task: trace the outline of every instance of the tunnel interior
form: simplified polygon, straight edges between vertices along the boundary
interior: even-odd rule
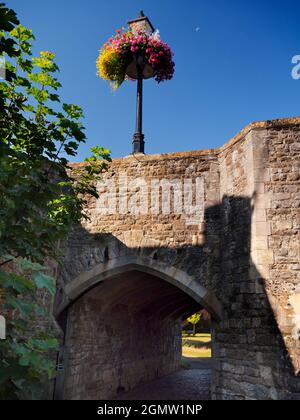
[[[181,364],[181,323],[183,319],[203,308],[195,300],[182,290],[166,281],[153,275],[136,270],[132,270],[107,279],[84,294],[68,308],[68,312],[64,356],[65,371],[64,394],[64,399],[112,399],[140,384],[168,374],[179,369]]]

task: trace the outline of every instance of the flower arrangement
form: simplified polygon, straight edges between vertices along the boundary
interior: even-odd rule
[[[149,34],[145,31],[141,31],[134,32],[130,30],[128,31],[117,30],[116,35],[108,40],[101,49],[97,61],[97,65],[98,75],[102,78],[109,81],[115,90],[122,84],[125,79],[131,79],[126,73],[127,66],[139,55],[143,57],[144,62],[151,66],[155,80],[159,83],[163,81],[172,79],[175,65],[173,61],[173,54],[169,46],[160,39],[159,31],[155,31],[153,34]]]

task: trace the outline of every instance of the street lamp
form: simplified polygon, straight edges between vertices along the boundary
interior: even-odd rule
[[[158,31],[154,31],[154,27],[142,11],[137,18],[128,22],[129,26],[128,32],[117,28],[115,36],[110,38],[101,48],[96,63],[98,75],[105,80],[109,81],[113,89],[119,88],[126,79],[137,80],[136,126],[133,138],[133,154],[138,153],[144,153],[144,136],[142,132],[142,112],[143,80],[154,77],[156,82],[159,83],[173,79],[175,65],[171,48],[164,42],[160,38]]]
[[[133,136],[133,154],[138,153],[144,153],[144,135],[142,132],[142,111],[143,89],[143,79],[147,79],[151,78],[155,75],[152,67],[145,59],[141,53],[135,53],[131,61],[126,68],[126,73],[128,77],[137,81],[137,89],[136,112],[136,125],[135,132]],[[154,28],[149,19],[144,14],[142,10],[139,16],[135,19],[128,22],[131,31],[135,34],[142,32],[146,33],[150,35],[154,32]]]

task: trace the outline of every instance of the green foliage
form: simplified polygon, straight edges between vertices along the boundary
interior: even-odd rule
[[[188,318],[187,319],[188,322],[193,325],[193,333],[195,336],[195,330],[196,324],[200,321],[201,317],[201,313],[198,312],[192,315]]]
[[[4,53],[11,57],[16,55],[15,45],[15,41],[11,37],[7,37],[7,35],[10,31],[14,30],[15,25],[19,24],[16,14],[12,9],[6,8],[4,4],[0,2],[0,56]]]
[[[6,260],[13,260],[15,269],[13,273],[0,270],[0,280],[1,288],[5,294],[2,309],[7,316],[7,338],[1,341],[0,346],[1,363],[0,370],[0,399],[36,399],[40,397],[41,389],[41,384],[52,378],[55,372],[55,366],[48,356],[50,351],[57,348],[59,342],[54,338],[50,337],[42,331],[36,331],[35,327],[39,318],[47,315],[38,300],[38,290],[47,290],[52,295],[55,290],[55,279],[45,274],[46,267],[26,259],[15,259],[11,256],[6,256]],[[16,274],[18,271],[23,274]]]
[[[32,31],[20,25],[15,13],[0,3],[0,55],[6,58],[6,80],[0,80],[0,296],[1,312],[7,317],[7,340],[0,340],[0,398],[39,398],[41,383],[53,376],[54,368],[47,354],[58,345],[54,338],[34,328],[36,321],[42,317],[48,317],[38,298],[39,294],[47,292],[48,300],[55,294],[55,282],[44,265],[47,259],[59,259],[58,241],[64,239],[73,225],[85,217],[83,211],[87,194],[97,197],[95,185],[110,160],[109,150],[98,147],[92,149],[92,157],[88,158],[84,167],[70,171],[67,156],[75,156],[79,146],[86,139],[82,122],[83,112],[78,105],[61,103],[57,92],[61,85],[56,77],[58,68],[54,61],[55,55],[49,51],[41,52],[39,57],[32,57],[31,44],[34,39]]]
[[[195,325],[199,322],[201,318],[201,314],[200,313],[196,313],[192,315],[188,318],[187,317],[187,321],[193,325]]]

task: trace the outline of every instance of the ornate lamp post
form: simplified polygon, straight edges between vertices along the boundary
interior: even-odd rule
[[[140,53],[135,54],[131,63],[126,67],[126,74],[132,79],[137,80],[137,88],[136,111],[136,125],[135,132],[133,136],[133,148],[132,153],[144,153],[144,135],[142,132],[142,119],[143,85],[143,79],[148,79],[153,77],[154,73],[153,69]],[[139,17],[128,22],[129,27],[133,33],[138,33],[141,31],[148,33],[149,35],[154,32],[154,28],[149,19],[144,14],[141,10]]]
[[[116,36],[110,38],[101,48],[97,60],[96,64],[99,76],[105,80],[109,81],[113,89],[119,88],[126,79],[137,80],[136,127],[133,139],[133,153],[144,153],[144,136],[142,132],[142,114],[143,80],[154,77],[157,83],[172,79],[175,65],[173,61],[173,54],[169,46],[161,40],[159,33],[155,31],[149,19],[141,12],[139,17],[128,22],[129,26],[129,30],[116,29]]]

